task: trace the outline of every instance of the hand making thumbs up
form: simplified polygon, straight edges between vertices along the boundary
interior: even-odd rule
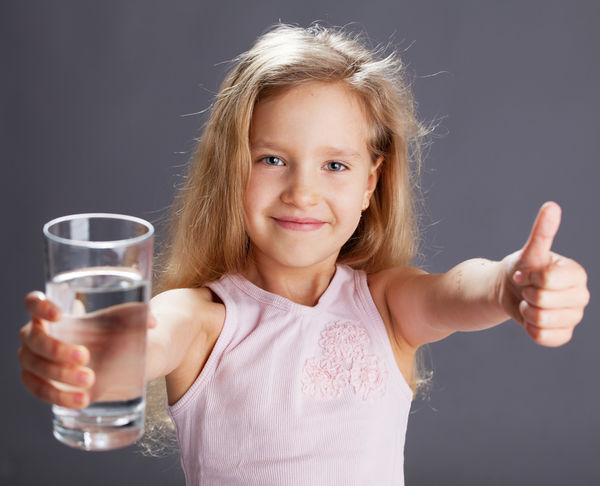
[[[533,225],[529,238],[521,250],[505,258],[503,262],[505,270],[500,290],[500,300],[506,312],[526,329],[527,333],[539,344],[546,346],[559,346],[566,343],[571,339],[574,328],[582,319],[583,311],[589,300],[589,292],[587,288],[587,275],[583,267],[575,261],[552,252],[551,247],[560,223],[561,209],[556,203],[547,202],[541,208]]]

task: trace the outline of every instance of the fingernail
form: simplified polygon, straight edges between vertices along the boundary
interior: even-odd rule
[[[84,385],[88,384],[91,380],[91,377],[89,373],[85,372],[82,371],[77,374],[77,380],[78,384]]]
[[[518,270],[513,274],[513,279],[515,282],[516,283],[520,285],[521,284],[524,282],[524,276],[522,271]]]
[[[82,350],[80,349],[76,349],[72,351],[72,359],[75,361],[79,362],[83,362],[84,358],[84,354]]]
[[[48,316],[50,320],[58,320],[60,317],[60,310],[55,307],[51,306],[48,309]]]
[[[87,400],[86,395],[82,393],[78,393],[73,396],[73,400],[76,405],[81,406],[86,405]]]
[[[521,314],[522,316],[524,311],[528,306],[528,304],[525,300],[521,300],[519,303],[519,310]]]

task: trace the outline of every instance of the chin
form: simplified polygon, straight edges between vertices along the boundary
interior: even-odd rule
[[[316,253],[313,251],[298,250],[294,251],[289,251],[282,255],[277,255],[275,258],[279,265],[290,268],[297,269],[303,269],[318,266],[329,265],[334,266],[337,259],[337,251],[335,254],[327,253]]]

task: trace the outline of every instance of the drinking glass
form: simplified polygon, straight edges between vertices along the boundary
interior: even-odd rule
[[[86,346],[90,352],[89,366],[94,370],[96,379],[90,390],[90,405],[83,409],[72,409],[53,405],[53,434],[60,441],[72,447],[87,450],[108,450],[130,445],[143,435],[145,404],[145,368],[148,303],[150,297],[154,230],[152,225],[142,219],[118,214],[90,213],[65,216],[46,223],[43,228],[44,237],[46,289],[47,297],[60,307],[62,315],[58,322],[50,323],[50,334],[61,341]],[[68,388],[65,384],[55,384],[59,387]]]

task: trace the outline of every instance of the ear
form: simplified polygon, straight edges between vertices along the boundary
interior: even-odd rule
[[[370,169],[367,187],[367,191],[371,194],[373,193],[376,187],[378,180],[381,167],[384,160],[383,156],[379,156],[373,163]]]
[[[365,211],[368,207],[370,203],[370,199],[372,195],[376,188],[379,176],[380,168],[384,160],[382,156],[380,156],[373,163],[369,173],[366,190],[364,196],[362,208],[362,211]]]

